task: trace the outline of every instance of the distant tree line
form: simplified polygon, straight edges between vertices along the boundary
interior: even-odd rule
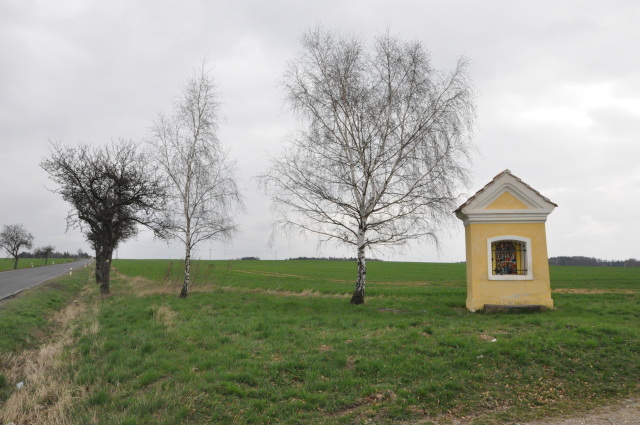
[[[54,251],[49,254],[47,258],[72,258],[87,259],[91,257],[88,253],[84,252],[80,249],[75,253],[70,253],[67,251],[62,252]],[[43,258],[43,255],[37,250],[32,253],[30,252],[24,251],[19,254],[19,258]]]
[[[549,258],[549,265],[570,266],[586,266],[609,267],[640,267],[640,261],[633,258],[630,258],[626,260],[604,260],[592,257],[578,256],[560,256]]]
[[[327,261],[353,261],[354,263],[358,259],[354,257],[346,258],[348,257],[306,257],[301,257],[289,258],[285,260],[304,260]],[[260,257],[250,256],[239,258],[239,260],[260,260]],[[383,261],[383,260],[372,258],[374,259],[368,259],[368,261]]]
[[[289,258],[286,260],[304,260],[327,261],[350,261],[354,262],[358,261],[358,259],[354,257],[301,257],[297,257],[295,258]],[[373,258],[368,258],[367,261],[382,261],[384,260]]]

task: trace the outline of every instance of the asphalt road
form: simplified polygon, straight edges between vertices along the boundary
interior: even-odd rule
[[[92,262],[94,260],[80,260],[74,262],[22,269],[0,272],[0,300],[16,294],[24,290],[52,279],[66,273],[69,273],[71,268],[76,269]]]

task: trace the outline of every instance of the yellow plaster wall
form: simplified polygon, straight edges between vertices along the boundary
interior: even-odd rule
[[[484,209],[489,210],[514,209],[529,209],[529,207],[509,192],[505,191],[489,205]]]
[[[467,308],[471,311],[481,310],[485,304],[512,305],[520,305],[535,304],[553,308],[553,302],[551,298],[547,248],[545,227],[545,223],[472,223],[465,227],[465,235],[467,246]],[[508,235],[525,237],[531,239],[532,267],[533,280],[488,280],[488,267],[489,255],[486,241],[490,238]]]
[[[473,287],[475,286],[470,284],[471,281],[470,276],[473,276],[474,270],[473,263],[474,265],[474,258],[473,251],[474,253],[473,245],[471,241],[472,234],[470,230],[470,226],[466,226],[465,229],[466,256],[466,265],[467,287],[467,299],[473,299]]]

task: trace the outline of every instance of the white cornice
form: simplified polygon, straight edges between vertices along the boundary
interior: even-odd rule
[[[471,213],[467,214],[461,213],[456,214],[458,218],[462,220],[465,226],[471,223],[545,223],[547,219],[548,213],[543,211],[519,210],[491,210],[489,213],[485,212]]]

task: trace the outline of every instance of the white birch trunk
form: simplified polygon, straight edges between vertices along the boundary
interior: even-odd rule
[[[190,256],[191,246],[190,248],[191,243],[190,238],[187,238],[187,242],[185,245],[185,255],[184,276],[184,280],[181,292],[180,293],[180,298],[185,298],[188,294],[190,282],[190,268],[191,254]]]
[[[364,302],[366,279],[366,269],[365,246],[365,230],[360,227],[357,237],[357,260],[358,274],[353,295],[350,302],[352,304],[363,304]]]

